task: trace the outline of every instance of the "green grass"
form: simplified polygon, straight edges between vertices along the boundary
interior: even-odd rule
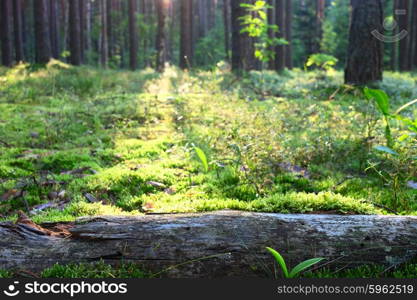
[[[113,267],[101,261],[93,264],[87,264],[83,263],[77,264],[61,265],[57,264],[44,270],[38,274],[21,273],[17,272],[0,270],[0,278],[9,278],[25,276],[34,276],[44,278],[153,278],[151,273],[144,272],[141,268],[136,265],[131,263],[127,264],[123,263],[117,267]],[[301,276],[303,278],[417,278],[417,265],[414,261],[394,268],[389,268],[379,265],[366,265],[354,268],[346,268],[338,270],[320,269],[313,271],[304,272]],[[161,276],[164,277],[163,273]]]
[[[372,171],[365,172],[369,161],[377,162],[385,169],[393,168],[390,159],[372,150],[373,146],[384,143],[383,125],[374,106],[366,101],[360,92],[343,86],[341,72],[315,73],[296,70],[283,74],[251,72],[238,81],[231,73],[220,70],[185,73],[169,67],[163,75],[149,70],[134,72],[77,68],[53,61],[46,69],[31,70],[30,66],[21,65],[9,70],[0,69],[0,198],[0,220],[13,220],[18,209],[32,210],[38,205],[51,202],[57,206],[31,214],[35,221],[71,221],[80,216],[112,214],[135,215],[151,212],[202,212],[223,209],[233,209],[264,212],[301,213],[327,212],[345,214],[387,214],[393,210],[393,191]],[[394,108],[417,96],[416,75],[387,73],[381,86],[392,96]],[[415,162],[405,168],[399,192],[401,206],[395,208],[399,214],[417,214],[417,192],[405,185],[407,180],[416,180]],[[208,171],[196,154],[195,146],[203,151],[208,163]],[[414,140],[404,147],[412,155],[417,156]],[[394,125],[394,136],[400,136],[405,129]],[[86,193],[93,196],[97,203],[88,203]]]

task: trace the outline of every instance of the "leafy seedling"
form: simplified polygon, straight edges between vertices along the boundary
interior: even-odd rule
[[[285,278],[294,278],[298,276],[301,272],[316,264],[317,264],[323,260],[325,259],[323,258],[316,258],[310,259],[300,263],[296,266],[290,271],[288,269],[285,261],[281,254],[275,250],[271,248],[267,247],[266,249],[271,253],[282,270]]]
[[[208,160],[206,155],[202,149],[198,147],[194,147],[195,152],[201,163],[203,167],[205,173],[207,173],[209,171],[209,167]]]

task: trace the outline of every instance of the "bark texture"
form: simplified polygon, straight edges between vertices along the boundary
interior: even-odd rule
[[[51,47],[49,27],[48,8],[48,4],[47,0],[37,0],[33,1],[34,9],[35,31],[35,38],[36,62],[41,63],[43,64],[48,63],[51,57]]]
[[[80,219],[74,224],[59,224],[69,231],[70,236],[61,237],[32,225],[28,222],[12,223],[0,223],[0,269],[23,269],[31,271],[38,271],[57,263],[64,264],[72,262],[94,262],[102,259],[107,263],[118,265],[121,261],[139,263],[146,269],[155,273],[165,270],[161,275],[175,278],[202,277],[210,278],[230,277],[272,276],[274,270],[273,259],[265,250],[266,246],[273,247],[282,253],[289,264],[293,266],[302,260],[314,257],[325,257],[329,268],[355,266],[370,263],[391,265],[404,262],[416,256],[417,252],[417,217],[377,216],[298,215],[270,214],[228,211],[204,214],[152,215],[140,217],[101,217]],[[52,229],[52,224],[44,225],[44,228]]]
[[[242,33],[241,31],[243,28],[242,22],[242,18],[248,13],[246,9],[240,5],[244,4],[248,4],[252,3],[252,0],[235,0],[231,2],[232,36],[232,71],[247,71],[251,70],[256,69],[253,48],[253,39],[246,33]]]
[[[23,34],[23,27],[22,16],[23,12],[22,5],[22,1],[20,0],[14,0],[13,3],[13,10],[14,32],[14,36],[15,54],[16,62],[20,62],[24,60]]]
[[[0,2],[0,30],[1,44],[2,64],[6,66],[11,66],[13,62],[13,53],[12,42],[13,40],[11,27],[12,27],[11,23],[12,13],[12,0],[4,0]]]
[[[167,60],[168,51],[166,42],[167,36],[166,28],[168,8],[168,4],[166,0],[156,0],[157,20],[157,25],[156,48],[157,55],[156,64],[156,69],[159,71],[163,71]]]
[[[286,0],[276,0],[276,4],[275,9],[276,10],[275,15],[276,24],[278,27],[278,32],[277,37],[280,38],[286,38],[285,20],[285,10],[286,12],[285,5]],[[285,69],[285,59],[286,55],[285,52],[286,46],[282,45],[278,45],[276,48],[275,61],[276,70],[281,71]]]
[[[129,0],[129,37],[130,65],[130,69],[132,70],[136,70],[138,66],[137,54],[138,50],[138,40],[137,21],[136,17],[137,9],[137,5],[135,0]]]
[[[192,0],[181,0],[181,24],[180,29],[181,27],[180,44],[180,68],[185,69],[192,67],[192,55],[193,57],[192,45]]]
[[[349,38],[347,65],[345,71],[345,80],[346,84],[363,85],[377,81],[382,80],[383,64],[383,50],[382,41],[375,36],[375,32],[384,33],[383,26],[383,9],[381,0],[351,0],[352,6],[352,13]]]
[[[79,0],[69,0],[69,5],[70,39],[70,58],[71,64],[76,65],[81,65],[81,42],[80,13]]]

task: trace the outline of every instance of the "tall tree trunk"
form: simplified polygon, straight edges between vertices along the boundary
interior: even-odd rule
[[[52,57],[58,59],[60,55],[59,38],[60,37],[59,30],[59,21],[58,14],[59,10],[58,5],[59,2],[55,0],[50,0],[50,5],[49,3],[50,11],[50,24],[51,46],[51,51]]]
[[[69,0],[69,21],[70,35],[69,33],[70,39],[70,60],[71,64],[76,65],[81,65],[81,50],[80,27],[80,17],[79,0]]]
[[[271,7],[267,9],[268,26],[272,26],[276,23],[275,16],[275,0],[268,0],[268,5]],[[273,70],[276,68],[275,63],[275,59],[271,59],[268,63],[268,69]],[[269,39],[273,40],[276,36],[276,33],[271,29],[269,29],[268,34]],[[274,48],[272,45],[268,51],[274,52]]]
[[[33,15],[28,11],[30,7],[33,7],[25,0],[20,1],[22,5],[21,9],[22,11],[21,15],[22,21],[22,33],[23,51],[23,55],[26,60],[30,60],[32,55],[30,39],[27,33],[31,31],[30,29],[29,31],[28,24],[28,15]]]
[[[87,1],[85,0],[79,0],[79,4],[80,28],[80,57],[81,63],[85,63],[85,56],[86,38],[85,34],[87,14]]]
[[[292,23],[293,17],[292,0],[286,0],[285,7],[286,11],[285,12],[285,38],[288,42],[288,45],[285,46],[285,64],[288,69],[292,69],[293,67],[293,56],[292,35]]]
[[[253,43],[253,39],[246,33],[241,33],[242,27],[243,29],[241,18],[248,13],[244,7],[241,7],[241,4],[248,3],[252,3],[252,0],[232,0],[231,3],[232,25],[232,70],[235,71],[250,70],[254,68],[254,62]]]
[[[198,25],[199,32],[199,38],[205,37],[207,35],[208,27],[208,14],[207,3],[211,0],[197,0],[198,8],[199,27]]]
[[[399,67],[400,71],[406,71],[410,69],[409,54],[409,46],[408,48],[409,40],[409,34],[406,37],[400,40],[399,45]],[[397,9],[403,12],[401,15],[397,15],[398,23],[399,27],[399,31],[405,30],[410,31],[409,24],[409,0],[399,0]]]
[[[225,46],[226,60],[230,62],[230,37],[231,27],[230,8],[231,6],[230,1],[232,0],[224,0],[223,3],[223,14],[224,32]]]
[[[14,31],[14,35],[15,55],[16,61],[19,62],[24,60],[24,56],[23,35],[23,29],[22,16],[23,12],[22,5],[22,1],[20,0],[14,0],[13,3],[13,11]]]
[[[46,63],[50,60],[51,56],[51,47],[49,30],[48,5],[48,0],[37,0],[33,1],[34,7],[35,34],[36,63],[42,63],[42,64]]]
[[[285,7],[285,0],[276,0],[275,12],[276,20],[276,24],[278,27],[278,35],[277,33],[278,38],[286,39],[285,38],[286,34],[285,21],[286,20],[285,15],[286,10]],[[286,46],[282,45],[278,45],[277,47],[276,45],[275,63],[276,69],[277,71],[281,71],[285,69],[285,63],[286,53],[285,55]]]
[[[1,50],[2,56],[2,64],[6,66],[11,66],[13,63],[13,53],[12,40],[13,42],[12,33],[12,19],[11,21],[12,13],[12,0],[1,0],[0,3],[1,7],[0,8],[1,17],[0,15],[0,29],[2,52]]]
[[[325,7],[326,1],[324,0],[316,0],[316,31],[317,29],[316,38],[314,44],[314,53],[317,53],[321,52],[321,43],[323,35],[323,25],[325,14]]]
[[[373,31],[376,30],[380,33],[383,33],[383,8],[381,0],[351,0],[352,10],[352,14],[350,28],[348,52],[347,65],[345,71],[345,82],[349,84],[360,85],[365,85],[377,81],[382,80],[383,72],[383,51],[382,42],[374,36]]]
[[[172,1],[168,1],[167,18],[166,24],[167,26],[167,32],[168,34],[166,40],[167,57],[167,61],[172,61],[173,55],[173,50],[174,39],[176,32],[175,33],[176,26],[175,9],[174,2]]]
[[[68,1],[66,0],[61,0],[61,13],[63,21],[62,24],[62,42],[61,47],[63,51],[67,51],[69,48],[69,8]]]
[[[180,52],[180,68],[185,69],[191,67],[192,63],[192,16],[192,0],[181,0],[181,29]]]
[[[92,4],[90,0],[85,0],[86,4],[86,18],[85,37],[85,41],[86,39],[85,46],[85,50],[87,54],[83,55],[85,56],[85,62],[87,63],[91,62],[89,60],[90,56],[90,52],[92,49],[92,38],[91,34],[92,26],[92,16],[93,12],[92,8]]]
[[[137,22],[136,17],[137,9],[137,5],[136,0],[129,0],[129,31],[130,53],[130,67],[133,71],[137,69],[137,62],[138,42]]]
[[[99,6],[101,22],[100,43],[100,62],[102,66],[106,68],[108,65],[108,57],[109,59],[108,50],[108,39],[107,32],[108,34],[107,25],[107,11],[108,13],[107,6],[107,1],[105,0],[99,0]]]
[[[168,5],[168,0],[156,0],[157,20],[158,18],[157,26],[156,49],[157,54],[156,65],[156,69],[160,72],[164,70],[165,64],[167,60],[167,52],[166,45],[167,47],[166,38],[166,24]]]
[[[398,55],[398,48],[399,43],[397,42],[393,42],[392,45],[392,55],[390,59],[391,69],[393,70],[397,70],[398,68],[398,60],[399,62]],[[400,0],[393,0],[393,4],[392,11],[394,16],[394,20],[398,23],[398,16],[396,16],[395,12],[398,6],[398,1]],[[396,32],[398,35],[398,25],[396,29],[397,32]]]
[[[207,31],[209,31],[213,29],[215,27],[216,23],[216,13],[218,1],[216,0],[206,0],[207,6]]]
[[[108,47],[108,55],[110,59],[113,57],[114,53],[114,47],[113,49],[114,44],[113,25],[113,9],[112,11],[113,5],[113,1],[111,0],[106,0],[107,14],[106,12],[107,20],[107,27]]]
[[[410,45],[411,45],[410,49],[411,54],[410,56],[410,60],[412,64],[412,69],[417,69],[417,1],[414,0],[412,4],[412,20],[411,22],[412,26],[410,41]]]

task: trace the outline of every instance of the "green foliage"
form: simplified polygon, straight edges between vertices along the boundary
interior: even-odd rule
[[[348,31],[350,19],[349,11],[350,9],[350,5],[349,1],[343,0],[334,0],[328,8],[327,8],[323,26],[323,38],[321,42],[321,48],[324,53],[331,55],[337,58],[339,63],[339,66],[342,67],[346,60],[346,56],[348,45]],[[299,28],[304,30],[307,34],[309,32],[303,28]],[[306,26],[311,26],[311,23]]]
[[[282,257],[280,253],[275,250],[271,248],[267,247],[266,249],[273,255],[276,261],[281,268],[282,271],[285,278],[294,278],[298,276],[299,274],[312,266],[317,264],[323,260],[325,258],[316,258],[310,259],[300,263],[296,266],[290,271],[288,271],[284,258]]]
[[[241,18],[241,23],[243,27],[240,33],[247,33],[250,37],[257,38],[257,41],[254,46],[255,46],[254,54],[257,59],[264,63],[267,63],[275,57],[274,47],[278,45],[288,44],[284,39],[273,37],[271,37],[270,33],[276,33],[279,29],[277,25],[272,25],[268,23],[268,18],[266,10],[273,8],[267,4],[267,1],[262,1],[258,0],[252,4],[244,3],[240,6],[245,8],[248,14],[242,17]]]
[[[387,141],[387,147],[390,148],[393,146],[393,139],[391,131],[390,120],[391,115],[390,112],[390,108],[389,97],[384,91],[380,90],[365,88],[364,91],[365,96],[370,100],[374,100],[376,102],[379,109],[383,115],[385,120],[385,137]]]
[[[390,101],[389,97],[384,91],[365,88],[364,92],[367,98],[376,102],[378,108],[383,115],[386,123],[385,132],[385,137],[387,141],[387,146],[376,146],[374,149],[387,155],[391,163],[389,167],[386,167],[382,164],[373,162],[369,162],[369,167],[365,170],[373,170],[385,183],[391,187],[392,193],[392,199],[390,206],[397,210],[400,208],[405,210],[409,209],[410,204],[405,200],[403,194],[402,196],[401,188],[408,180],[412,179],[414,174],[410,169],[411,165],[415,164],[415,153],[400,147],[404,145],[409,136],[408,134],[404,134],[397,140],[399,141],[395,143],[392,133],[390,122],[391,119],[397,119],[408,125],[409,130],[417,132],[416,128],[412,120],[402,117],[397,114],[393,116],[390,112]],[[398,113],[415,103],[411,101],[400,108],[397,112]],[[394,145],[398,147],[400,151],[393,150]],[[415,142],[412,146],[414,148]]]
[[[194,150],[201,163],[203,167],[204,172],[207,173],[209,171],[209,167],[208,160],[206,155],[202,149],[198,147],[194,147]]]
[[[336,64],[338,60],[338,59],[330,55],[325,54],[321,53],[317,53],[319,54],[314,54],[309,57],[305,65],[306,69],[313,66],[317,67],[320,69],[325,70],[329,70],[333,68]]]

